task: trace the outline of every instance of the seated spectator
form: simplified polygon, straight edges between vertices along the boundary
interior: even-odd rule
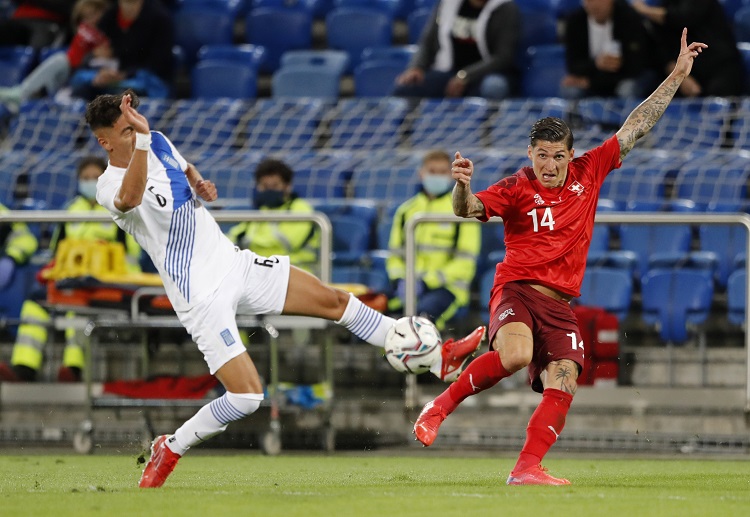
[[[117,4],[106,11],[99,22],[98,28],[107,38],[111,47],[111,59],[99,63],[93,59],[86,64],[88,68],[77,71],[70,80],[74,96],[91,99],[102,93],[119,92],[130,87],[141,95],[162,98],[167,97],[170,92],[173,64],[174,31],[170,13],[164,8],[158,0],[118,0]]]
[[[96,27],[103,14],[110,4],[105,0],[78,0],[74,6],[72,18],[73,25],[77,28],[76,33],[67,51],[53,54],[42,62],[17,86],[4,88],[0,88],[0,102],[4,103],[13,111],[17,111],[20,104],[32,98],[43,94],[52,95],[67,83],[72,71],[80,66],[86,56],[100,47],[102,53],[109,55],[110,51],[106,37]]]
[[[18,267],[27,264],[37,249],[38,245],[37,239],[25,223],[18,222],[16,223],[4,223],[0,224],[0,294],[11,283]],[[8,211],[8,208],[0,203],[0,213]]]
[[[313,222],[271,222],[251,221],[240,223],[232,227],[228,233],[229,239],[242,249],[248,249],[259,255],[267,257],[274,255],[288,255],[292,264],[309,271],[317,266],[320,237]],[[264,212],[293,213],[310,213],[314,210],[309,203],[296,195],[293,190],[293,171],[285,162],[275,159],[265,159],[255,169],[255,193],[252,201],[255,208]]]
[[[0,362],[0,381],[13,382],[27,382],[36,381],[43,362],[45,345],[47,345],[49,314],[39,302],[46,299],[46,291],[40,287],[22,305],[20,317],[21,321],[11,356],[10,365]],[[128,267],[132,273],[139,270],[140,248],[133,238],[113,223],[88,222],[70,223],[59,226],[52,240],[51,249],[55,250],[58,243],[67,238],[97,241],[122,242],[127,251]],[[100,212],[106,209],[95,202],[97,180],[107,167],[107,162],[102,158],[91,156],[82,159],[77,167],[78,187],[79,194],[67,206],[68,211],[77,213],[88,212]],[[70,327],[65,332],[66,345],[63,353],[62,364],[58,372],[58,382],[76,382],[81,380],[85,361],[84,350],[78,339],[78,332]]]
[[[641,98],[651,91],[656,77],[650,62],[650,54],[653,48],[648,32],[639,14],[624,0],[582,0],[582,7],[570,13],[565,21],[565,46],[567,73],[561,84],[561,97],[574,99],[590,96],[616,96],[622,98]]]
[[[659,6],[648,5],[642,0],[632,0],[633,8],[647,19],[653,27],[657,40],[657,51],[661,65],[660,75],[666,76],[673,68],[679,49],[674,43],[679,41],[682,30],[686,27],[691,40],[706,43],[708,48],[695,63],[689,76],[681,83],[678,93],[684,97],[715,96],[738,96],[744,93],[744,67],[731,24],[727,17],[722,5],[718,0],[663,0]]]
[[[62,45],[69,39],[68,23],[75,0],[19,0],[14,2],[17,6],[11,17],[6,20],[0,20],[0,46],[32,46],[36,50],[46,47]]]
[[[476,264],[481,246],[480,223],[422,223],[415,229],[416,257],[416,280],[417,314],[426,316],[434,321],[439,329],[443,330],[446,324],[460,308],[467,306],[470,300],[470,285],[476,273]],[[452,191],[455,183],[451,174],[451,157],[443,150],[434,150],[426,153],[419,171],[422,187],[420,192],[400,205],[394,215],[389,242],[390,255],[386,264],[388,275],[393,285],[395,294],[389,302],[389,310],[402,312],[404,303],[406,270],[404,258],[405,234],[406,223],[417,213],[453,214]]]
[[[518,74],[515,63],[521,30],[521,16],[517,5],[511,0],[441,0],[436,6],[422,33],[417,51],[407,69],[397,77],[394,95],[405,97],[424,97],[431,98],[477,96],[498,100],[505,98],[511,93]]]

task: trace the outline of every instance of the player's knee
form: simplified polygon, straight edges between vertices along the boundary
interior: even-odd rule
[[[222,410],[220,405],[219,407],[228,419],[234,420],[238,420],[256,412],[265,396],[261,393],[238,393],[226,392],[225,395],[227,405]]]

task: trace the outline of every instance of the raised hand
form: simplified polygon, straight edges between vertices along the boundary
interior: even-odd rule
[[[147,119],[142,115],[138,113],[136,109],[131,106],[132,99],[130,95],[123,95],[120,105],[120,109],[125,120],[128,124],[134,128],[137,133],[148,134],[150,131]]]
[[[460,152],[456,152],[454,161],[453,161],[451,170],[453,179],[463,186],[469,186],[474,169],[472,161],[462,156]]]
[[[694,60],[702,51],[704,49],[709,47],[705,43],[695,42],[690,43],[690,45],[687,44],[687,28],[684,27],[681,38],[680,51],[674,71],[686,77],[690,74]]]

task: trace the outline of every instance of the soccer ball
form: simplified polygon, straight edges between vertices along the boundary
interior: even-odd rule
[[[385,357],[397,372],[419,374],[428,371],[433,364],[440,360],[442,340],[440,333],[433,323],[426,318],[417,316],[399,318],[396,323],[387,333],[385,341]]]

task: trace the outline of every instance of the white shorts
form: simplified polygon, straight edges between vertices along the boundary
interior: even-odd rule
[[[289,256],[262,257],[248,250],[241,250],[234,266],[224,278],[213,293],[188,311],[177,312],[177,316],[203,354],[212,375],[230,360],[246,351],[240,337],[235,318],[237,313],[248,314],[280,314],[285,304],[290,272]]]

